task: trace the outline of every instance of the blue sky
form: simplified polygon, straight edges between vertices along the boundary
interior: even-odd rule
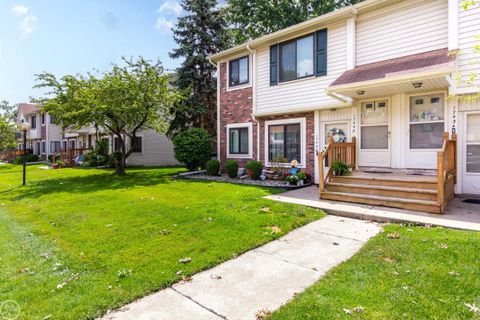
[[[175,46],[170,29],[175,23],[177,18],[182,12],[177,0],[22,0],[0,0],[0,100],[6,100],[15,103],[28,101],[30,96],[39,97],[42,92],[31,88],[34,84],[34,74],[47,71],[59,76],[66,74],[85,73],[93,69],[106,70],[112,62],[119,62],[122,56],[136,56],[141,55],[149,59],[159,58],[167,69],[174,69],[180,62],[168,58],[168,52]]]

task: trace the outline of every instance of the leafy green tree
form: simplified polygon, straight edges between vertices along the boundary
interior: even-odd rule
[[[360,0],[299,0],[295,1],[287,0],[228,0],[226,12],[228,21],[232,27],[230,30],[233,43],[240,44],[250,39],[254,39],[259,37],[307,20],[343,7],[360,2]]]
[[[6,115],[0,115],[0,150],[7,150],[15,147],[17,144],[15,137],[15,133],[19,130],[15,122],[11,121],[10,117]]]
[[[137,133],[142,130],[152,128],[163,134],[168,130],[169,111],[173,104],[182,98],[170,84],[170,76],[164,73],[164,69],[159,61],[152,63],[140,57],[136,60],[123,58],[123,66],[113,65],[111,70],[100,75],[74,76],[68,75],[58,79],[52,73],[44,73],[37,75],[37,88],[48,88],[47,97],[39,100],[44,111],[54,115],[59,123],[62,123],[64,127],[72,127],[77,128],[94,124],[103,132],[107,134],[113,134],[119,141],[120,149],[115,158],[116,173],[120,175],[125,174],[126,160],[133,151],[137,142]],[[126,138],[131,140],[130,149],[127,148]]]
[[[173,135],[190,127],[200,127],[206,129],[212,136],[216,136],[216,85],[215,68],[208,60],[209,55],[219,52],[227,47],[227,25],[216,0],[183,0],[182,6],[186,14],[179,18],[176,26],[173,30],[173,36],[178,46],[169,55],[175,59],[183,58],[183,62],[176,72],[174,84],[179,90],[187,92],[187,99],[176,104],[172,111],[174,117],[170,125],[169,134]]]
[[[8,101],[4,100],[2,101],[0,101],[0,114],[2,114],[2,113],[8,117],[11,121],[17,121],[18,107],[18,105],[16,104],[10,104]]]

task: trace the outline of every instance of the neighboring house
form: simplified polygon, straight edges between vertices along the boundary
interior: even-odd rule
[[[450,51],[471,48],[480,29],[480,10],[477,6],[465,12],[458,0],[369,0],[332,12],[240,45],[211,56],[210,60],[218,66],[218,152],[220,160],[235,159],[242,165],[252,159],[262,161],[267,168],[278,155],[298,161],[303,169],[313,175],[322,192],[322,198],[337,199],[374,204],[384,204],[441,213],[447,200],[453,195],[453,184],[457,193],[480,195],[480,99],[473,103],[448,96],[475,94],[480,86],[456,84],[455,77],[457,71],[465,80],[477,66],[468,62],[473,59],[471,54],[451,55]],[[335,184],[328,168],[320,171],[317,154],[322,155],[330,136],[337,142],[356,142],[352,156],[336,154],[331,158],[351,161],[359,172],[379,171],[405,173],[406,177],[382,178],[382,184],[366,189],[363,196],[347,197],[356,187],[345,188],[346,180]],[[454,139],[457,134],[456,163],[452,165],[452,159],[445,160],[449,168],[438,171],[438,152],[442,149],[445,131]],[[406,170],[416,174],[430,170],[434,177],[417,178],[416,190],[400,190],[410,185],[395,180],[416,181]],[[423,188],[430,191],[421,191],[416,205],[413,200],[416,191]],[[347,182],[356,185],[366,183],[357,177]],[[454,149],[454,142],[446,142],[447,152]],[[346,143],[340,149],[347,150]]]
[[[55,121],[54,117],[46,113],[40,111],[38,107],[34,104],[20,103],[18,109],[18,123],[28,122],[31,126],[31,130],[27,134],[27,149],[32,149],[34,154],[38,155],[40,160],[47,160],[50,154],[60,152],[61,148],[61,143],[63,135],[62,128],[54,123]],[[18,149],[23,150],[23,138],[18,140]]]
[[[32,104],[21,103],[19,106],[18,119],[19,123],[26,122],[31,123],[31,129],[27,135],[27,149],[32,149],[34,154],[38,154],[41,160],[47,160],[49,155],[55,153],[59,153],[63,150],[74,150],[82,152],[94,148],[96,144],[96,129],[92,126],[78,129],[66,128],[62,131],[62,127],[54,124],[54,118],[46,113],[42,113],[36,105]],[[146,130],[138,133],[138,142],[134,151],[127,160],[128,165],[141,166],[174,166],[179,164],[174,157],[173,152],[173,144],[165,135],[157,133],[155,130]],[[100,139],[108,141],[110,154],[119,148],[118,139],[109,135],[100,134]],[[23,145],[23,139],[18,139],[18,149],[22,151]],[[127,138],[127,149],[131,143]]]

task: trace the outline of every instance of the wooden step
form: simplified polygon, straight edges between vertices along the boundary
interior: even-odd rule
[[[431,190],[437,190],[437,184],[436,180],[430,179],[420,179],[416,178],[408,179],[408,177],[403,178],[395,177],[383,177],[361,176],[329,176],[329,182],[336,183],[361,185],[359,184],[368,185],[383,186],[388,187],[409,188]]]
[[[424,200],[437,201],[437,190],[396,187],[378,185],[343,183],[328,182],[326,186],[326,190],[333,192],[350,193],[372,195],[388,197],[393,197],[400,198]]]
[[[321,194],[321,199],[340,201],[366,204],[404,209],[432,213],[441,213],[441,208],[437,202],[433,201],[392,197],[388,197],[360,194],[326,191]]]

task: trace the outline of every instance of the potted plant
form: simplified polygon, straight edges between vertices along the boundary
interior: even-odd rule
[[[297,179],[298,177],[298,181],[297,185],[303,185],[306,179],[306,174],[303,172],[298,172],[296,175]]]
[[[351,175],[351,170],[350,172],[351,167],[350,165],[342,161],[334,161],[332,165],[332,170],[335,176],[347,176]]]
[[[297,185],[299,181],[299,180],[297,176],[298,175],[288,175],[285,180],[291,185]]]
[[[251,179],[255,180],[259,179],[262,174],[263,166],[261,162],[257,161],[249,161],[246,166],[247,171],[247,175],[252,178]]]

